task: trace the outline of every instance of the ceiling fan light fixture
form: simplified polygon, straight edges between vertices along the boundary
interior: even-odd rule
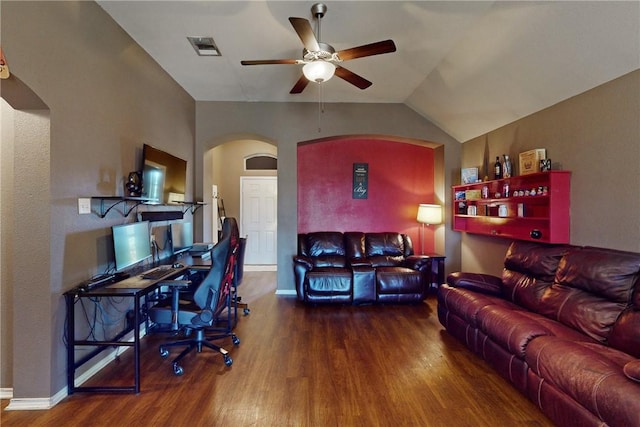
[[[305,64],[302,69],[304,76],[310,81],[320,83],[327,81],[333,77],[336,68],[333,63],[321,60],[313,61]]]

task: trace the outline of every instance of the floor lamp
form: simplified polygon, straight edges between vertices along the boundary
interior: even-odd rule
[[[442,221],[442,209],[440,205],[430,204],[420,204],[418,208],[417,221],[422,225],[421,234],[421,254],[424,254],[424,242],[425,238],[424,233],[425,229],[425,225],[436,224],[440,224]]]

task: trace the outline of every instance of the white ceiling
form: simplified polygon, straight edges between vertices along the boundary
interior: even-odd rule
[[[370,88],[361,90],[336,77],[322,85],[324,102],[404,103],[462,142],[492,130],[640,68],[640,1],[487,2],[481,1],[325,1],[328,11],[321,23],[321,40],[339,50],[392,38],[397,46],[397,52],[343,62],[343,66],[373,82]],[[314,1],[102,1],[99,5],[197,101],[298,102],[317,102],[318,92],[311,83],[302,94],[290,95],[290,90],[301,74],[300,65],[276,65],[242,66],[240,60],[301,58],[303,45],[287,19],[292,16],[310,19],[315,30],[310,9]],[[222,53],[221,57],[198,57],[187,40],[187,36],[212,36]]]

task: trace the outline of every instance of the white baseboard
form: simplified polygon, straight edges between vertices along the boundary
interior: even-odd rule
[[[297,294],[295,290],[276,290],[275,294],[281,296],[296,296]]]
[[[4,409],[8,411],[15,410],[46,410],[50,409],[63,400],[68,395],[66,387],[50,398],[11,398],[9,405]]]
[[[0,394],[7,390],[12,394],[6,397],[2,394],[2,398],[11,399],[5,410],[46,410],[53,407],[68,396],[68,389],[66,383],[64,388],[60,390],[52,397],[40,398],[13,398],[13,389],[0,389]],[[133,347],[121,347],[111,350],[86,371],[76,378],[75,383],[76,387],[81,385],[122,354]],[[131,332],[124,337],[122,341],[133,341],[133,333]],[[140,334],[141,337],[147,333],[143,325]]]
[[[11,399],[13,396],[13,388],[0,388],[0,399]]]
[[[244,272],[245,271],[277,271],[277,265],[246,265],[246,263],[243,267]]]
[[[46,410],[52,408],[55,404],[53,402],[53,398],[12,398],[9,405],[4,409],[8,411],[15,410]]]

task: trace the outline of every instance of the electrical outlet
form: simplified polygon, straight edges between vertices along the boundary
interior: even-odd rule
[[[90,214],[91,212],[91,199],[89,198],[78,198],[78,213],[81,214]]]

